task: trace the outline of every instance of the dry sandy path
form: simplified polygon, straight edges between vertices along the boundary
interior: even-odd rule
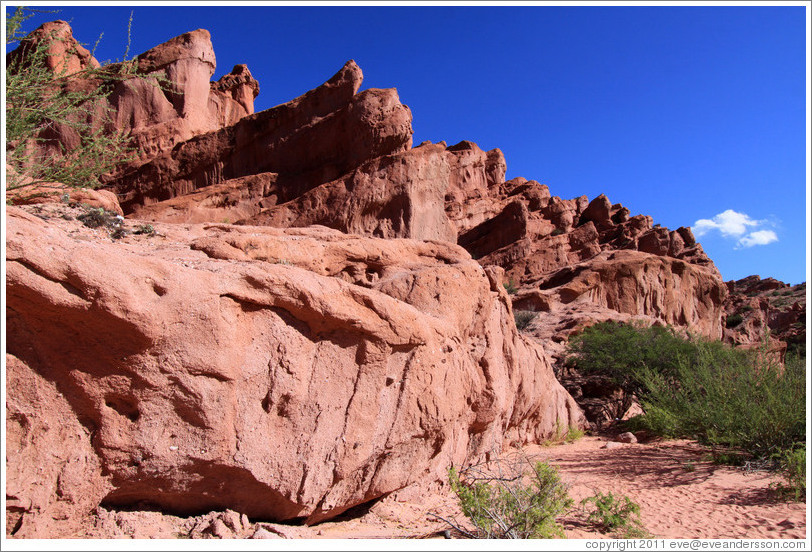
[[[577,504],[583,499],[598,492],[626,495],[640,505],[642,523],[647,531],[657,538],[704,538],[803,539],[806,535],[806,507],[804,503],[781,501],[768,487],[782,481],[773,473],[716,465],[706,458],[706,450],[692,441],[667,441],[645,444],[626,444],[613,448],[602,448],[607,442],[599,437],[585,437],[574,443],[551,446],[529,446],[519,451],[530,459],[544,460],[557,467],[562,478],[570,487],[570,494]],[[439,490],[431,495],[387,498],[375,505],[362,517],[347,521],[327,523],[301,530],[300,536],[312,538],[401,538],[441,531],[446,525],[432,520],[428,512],[463,520],[454,497],[446,491]],[[611,538],[586,522],[586,515],[577,509],[562,519],[567,538]]]
[[[715,465],[706,458],[706,450],[691,441],[668,441],[650,444],[630,444],[610,449],[601,449],[605,442],[595,437],[586,437],[575,443],[548,448],[534,447],[525,449],[527,453],[549,461],[559,469],[563,480],[570,484],[570,493],[576,502],[599,491],[626,495],[639,504],[643,526],[655,536],[662,538],[806,538],[806,507],[804,503],[780,501],[768,485],[782,481],[772,473],[747,471],[740,468]],[[598,536],[592,530],[579,526],[577,520],[567,517],[567,535],[571,538],[594,538]]]

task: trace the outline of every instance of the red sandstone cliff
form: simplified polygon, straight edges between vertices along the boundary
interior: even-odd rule
[[[506,162],[500,150],[483,151],[473,142],[412,145],[411,113],[393,89],[359,91],[363,73],[352,60],[321,86],[270,110],[252,113],[258,85],[244,65],[214,83],[215,59],[208,32],[197,29],[136,57],[137,77],[114,89],[99,123],[130,131],[139,156],[107,177],[105,191],[68,196],[68,202],[8,209],[7,261],[9,530],[19,537],[53,536],[98,505],[133,507],[145,503],[182,514],[229,508],[252,517],[320,521],[399,489],[443,479],[449,465],[475,462],[509,443],[541,441],[562,426],[584,424],[582,411],[554,377],[552,366],[571,334],[600,319],[635,320],[674,325],[722,339],[729,289],[688,228],[670,231],[602,196],[561,199],[540,183],[519,177],[505,182]],[[85,200],[128,215],[115,238],[74,220]],[[78,70],[94,61],[65,51],[54,59]],[[537,313],[522,336],[513,322],[513,309]],[[132,230],[149,222],[156,235],[133,234]],[[77,78],[75,86],[92,86],[97,81]],[[54,24],[68,38],[71,30],[62,22]]]

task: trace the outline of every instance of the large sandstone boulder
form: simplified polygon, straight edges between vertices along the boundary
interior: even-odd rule
[[[47,456],[12,445],[7,460],[13,475],[30,468],[20,464],[33,457],[49,474],[58,474],[72,454],[85,459],[61,480],[66,493],[92,492],[76,502],[75,516],[96,502],[119,507],[151,504],[168,511],[189,514],[229,508],[256,518],[319,521],[413,483],[445,479],[447,467],[476,461],[510,443],[539,442],[560,427],[582,423],[581,411],[555,379],[541,347],[518,335],[499,269],[484,269],[454,244],[354,237],[321,227],[290,229],[221,225],[155,225],[157,235],[132,235],[113,241],[56,214],[46,221],[13,207],[8,209],[7,262],[7,349],[15,358],[14,381],[42,381],[42,400],[17,397],[11,407],[14,444],[26,424],[50,425],[51,411],[65,428],[40,447],[59,447],[60,434],[76,435],[76,448]],[[18,525],[27,527],[36,520],[35,505],[48,504],[35,480],[21,476],[13,483]],[[38,418],[37,405],[53,399],[55,404]]]

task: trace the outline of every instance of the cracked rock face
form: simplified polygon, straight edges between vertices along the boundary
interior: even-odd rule
[[[443,479],[448,465],[472,462],[510,442],[535,441],[553,433],[556,426],[580,425],[582,413],[555,379],[541,347],[518,336],[498,270],[484,270],[457,245],[351,236],[321,227],[283,230],[249,226],[156,224],[157,236],[129,236],[117,241],[92,235],[77,222],[55,217],[48,221],[9,207],[7,246],[8,348],[26,377],[41,377],[66,406],[61,410],[45,409],[44,416],[59,416],[75,426],[88,460],[102,466],[92,486],[105,507],[154,504],[169,512],[191,513],[230,508],[253,517],[280,520],[302,518],[314,523],[418,481]],[[34,436],[10,449],[9,464],[16,464],[47,437]],[[23,505],[34,490],[20,478],[15,496]],[[22,528],[34,513],[22,506]],[[11,380],[10,395],[20,393]]]

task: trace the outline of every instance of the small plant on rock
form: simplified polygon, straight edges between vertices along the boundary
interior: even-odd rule
[[[537,315],[537,313],[533,311],[516,310],[514,314],[514,318],[516,325],[517,329],[522,330],[526,329],[535,318]]]
[[[512,279],[509,282],[503,283],[503,286],[509,295],[514,295],[518,292],[518,288],[515,285]]]
[[[120,225],[118,216],[105,210],[106,209],[100,207],[98,208],[89,208],[84,213],[77,216],[77,219],[81,221],[87,228],[112,227],[118,226]]]
[[[154,227],[150,224],[144,224],[138,226],[133,232],[133,234],[151,236],[155,234]]]

